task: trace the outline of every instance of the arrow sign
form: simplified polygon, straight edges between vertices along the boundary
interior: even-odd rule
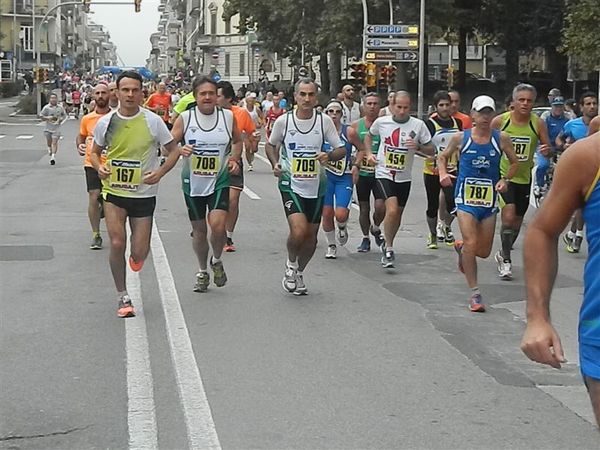
[[[414,62],[418,61],[418,53],[415,51],[368,51],[365,56],[366,61],[371,62]]]
[[[366,47],[376,49],[380,48],[399,49],[410,49],[418,47],[418,39],[396,38],[368,38],[366,41]]]
[[[365,26],[365,34],[375,36],[417,36],[419,33],[419,27],[416,25],[384,25],[386,24],[378,25],[373,24]]]

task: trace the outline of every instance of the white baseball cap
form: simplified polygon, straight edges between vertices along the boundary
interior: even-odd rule
[[[472,106],[472,110],[479,112],[485,108],[489,108],[495,111],[495,103],[494,99],[489,96],[485,95],[477,96],[473,101]]]

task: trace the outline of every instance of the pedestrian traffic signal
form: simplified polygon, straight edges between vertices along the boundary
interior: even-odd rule
[[[388,71],[389,67],[388,66],[384,66],[380,68],[379,81],[379,88],[382,90],[387,90],[388,86]]]
[[[357,80],[360,85],[364,86],[366,85],[367,69],[367,65],[363,62],[357,62],[351,64],[351,75]]]
[[[90,11],[90,4],[91,0],[82,0],[83,8],[85,13],[89,13]]]
[[[49,81],[49,70],[46,68],[47,69],[43,69],[43,80],[44,82]]]
[[[134,0],[135,10],[135,12],[140,12],[141,10],[141,0]]]

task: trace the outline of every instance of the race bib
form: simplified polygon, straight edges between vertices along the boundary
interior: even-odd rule
[[[360,170],[366,173],[375,173],[375,168],[372,164],[371,166],[365,157],[361,162],[360,165]]]
[[[308,153],[297,153],[298,156],[294,155],[292,158],[292,177],[295,179],[316,179],[319,173],[318,162],[315,154]]]
[[[190,162],[191,165],[190,169],[192,176],[207,177],[214,177],[220,172],[220,155],[219,150],[203,149],[194,149]]]
[[[531,137],[517,137],[519,136],[511,138],[513,146],[514,151],[519,161],[525,161],[529,160],[530,154],[530,149]]]
[[[341,176],[345,173],[346,165],[346,160],[344,157],[344,159],[337,161],[329,161],[326,166],[326,169],[330,172],[334,174],[334,175]]]
[[[141,165],[141,161],[135,160],[120,160],[114,159],[110,161],[110,172],[109,181],[110,187],[130,191],[136,191],[141,183],[142,170]]]
[[[470,178],[466,178],[464,184],[464,204],[468,206],[481,207],[486,207],[488,208],[493,206],[494,194],[492,181],[488,179]]]
[[[394,147],[387,146],[385,150],[385,165],[386,169],[398,171],[404,171],[405,167],[407,151],[408,150]]]

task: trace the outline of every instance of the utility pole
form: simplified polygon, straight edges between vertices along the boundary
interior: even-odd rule
[[[418,86],[418,107],[417,114],[419,119],[423,118],[424,89],[425,65],[426,64],[425,57],[425,32],[424,34],[425,26],[425,0],[421,0],[420,7],[419,41],[419,63]]]

